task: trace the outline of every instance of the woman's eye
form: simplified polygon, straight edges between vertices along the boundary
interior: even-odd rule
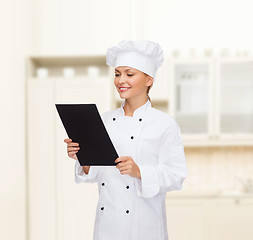
[[[127,76],[133,76],[133,74],[127,74]],[[116,74],[115,72],[115,76],[120,76],[120,74]]]

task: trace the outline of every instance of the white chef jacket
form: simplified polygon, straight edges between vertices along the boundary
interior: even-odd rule
[[[125,116],[124,107],[125,102],[122,103],[120,108],[106,112],[101,115],[102,119],[114,146],[119,156],[131,156],[140,169],[141,179],[132,177],[128,175],[122,175],[116,166],[91,166],[88,174],[85,174],[78,161],[76,161],[75,170],[75,179],[76,183],[89,182],[89,183],[98,182],[99,198],[96,211],[96,216],[94,228],[94,240],[168,240],[166,213],[165,200],[166,192],[182,189],[182,184],[187,174],[187,169],[181,135],[180,129],[174,118],[167,114],[152,107],[149,99],[145,104],[141,106],[134,111],[133,116]]]

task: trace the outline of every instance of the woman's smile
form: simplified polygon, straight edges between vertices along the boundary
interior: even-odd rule
[[[130,89],[130,87],[119,87],[119,90],[122,92],[126,91]]]

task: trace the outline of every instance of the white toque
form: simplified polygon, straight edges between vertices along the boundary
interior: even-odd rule
[[[162,65],[164,59],[163,55],[163,51],[160,46],[157,42],[149,41],[145,40],[141,41],[123,40],[115,46],[108,48],[106,56],[106,64],[115,68],[119,66],[128,66],[134,68],[143,72],[147,74],[152,77],[154,81],[158,67]]]

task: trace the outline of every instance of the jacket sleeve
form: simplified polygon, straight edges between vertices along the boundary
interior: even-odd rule
[[[97,166],[90,166],[90,168],[88,174],[85,174],[84,170],[83,172],[83,168],[80,164],[78,160],[76,160],[75,167],[75,182],[78,183],[86,182],[89,183],[97,182],[98,180],[99,167]]]
[[[164,133],[162,138],[158,156],[158,165],[138,164],[140,171],[141,175],[141,179],[135,178],[136,189],[138,197],[150,198],[160,193],[168,192],[174,190],[181,190],[183,182],[187,175],[187,169],[185,157],[183,144],[182,143],[181,132],[179,127],[176,120]]]

